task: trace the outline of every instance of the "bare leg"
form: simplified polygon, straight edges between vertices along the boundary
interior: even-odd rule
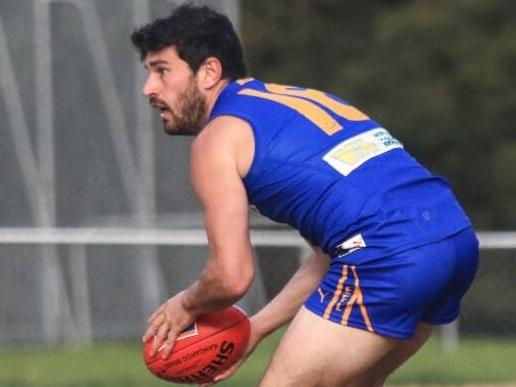
[[[274,354],[259,387],[280,387],[345,386],[360,375],[364,375],[400,342],[362,330],[340,325],[326,320],[314,314],[303,307],[298,313],[288,329]]]
[[[389,352],[375,365],[355,380],[347,385],[347,387],[373,387],[382,386],[389,375],[421,348],[431,335],[433,331],[433,326],[425,323],[420,323],[413,338],[405,341],[399,341],[393,349]]]

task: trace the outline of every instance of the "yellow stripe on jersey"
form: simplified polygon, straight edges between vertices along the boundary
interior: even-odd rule
[[[314,103],[301,98],[287,95],[277,94],[250,89],[243,89],[237,94],[257,97],[273,101],[284,105],[296,111],[314,124],[327,134],[331,135],[343,129],[343,127],[329,114],[323,109]]]
[[[243,78],[236,80],[236,84],[237,82],[238,84],[243,86],[244,85],[249,82],[254,80],[254,78],[250,77],[246,77],[248,78]]]
[[[267,83],[266,87],[268,91],[278,94],[288,95],[305,98],[321,104],[338,115],[352,121],[359,121],[368,120],[369,117],[351,105],[345,104],[330,97],[325,93],[314,89],[306,89],[294,88],[290,86]]]

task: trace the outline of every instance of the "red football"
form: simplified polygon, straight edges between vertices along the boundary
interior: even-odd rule
[[[144,347],[144,360],[149,371],[158,377],[174,383],[197,384],[209,382],[212,378],[226,370],[239,360],[248,342],[250,331],[250,323],[246,314],[235,305],[222,310],[199,316],[196,322],[178,336],[174,348],[167,359],[161,359],[161,348],[155,356],[150,357],[150,350],[153,340],[148,340]]]

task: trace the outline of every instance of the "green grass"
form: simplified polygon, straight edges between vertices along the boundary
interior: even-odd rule
[[[141,356],[141,346],[136,343],[107,343],[96,345],[87,349],[55,348],[30,348],[20,349],[12,348],[0,350],[0,386],[5,387],[152,387],[169,387],[173,386],[154,377],[144,367]],[[462,339],[457,354],[443,354],[439,339],[433,339],[389,380],[389,384],[452,384],[483,383],[492,384],[516,381],[516,340],[474,339]],[[279,337],[278,333],[266,341],[258,348],[250,359],[231,380],[218,384],[222,387],[243,387],[254,386],[265,368],[270,354]]]
[[[516,386],[516,339],[499,339],[479,338],[461,339],[458,351],[452,354],[443,353],[441,342],[436,338],[428,342],[425,347],[398,370],[389,380],[389,384],[406,384],[410,383],[427,384],[451,384],[484,383],[489,385],[514,382]]]

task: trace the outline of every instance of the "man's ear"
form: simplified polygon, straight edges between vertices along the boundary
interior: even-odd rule
[[[219,59],[215,57],[207,57],[201,65],[197,72],[198,85],[203,89],[208,90],[216,86],[222,78],[222,65]]]

